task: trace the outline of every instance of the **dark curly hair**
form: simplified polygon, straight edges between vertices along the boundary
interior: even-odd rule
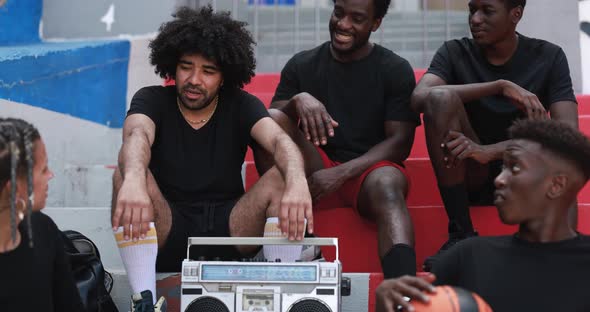
[[[551,120],[538,121],[528,120],[517,120],[509,129],[509,136],[513,139],[523,139],[539,143],[543,148],[560,157],[568,160],[575,164],[585,176],[586,180],[590,179],[590,140],[579,131],[567,124],[559,121]]]
[[[150,58],[151,64],[155,66],[155,72],[163,78],[175,78],[177,64],[182,56],[188,54],[199,54],[217,64],[221,71],[224,81],[224,87],[233,88],[241,88],[248,83],[255,74],[256,63],[253,51],[254,42],[250,33],[245,29],[246,23],[232,19],[229,12],[213,12],[213,8],[209,5],[196,10],[181,6],[173,15],[174,19],[161,25],[158,36],[149,44],[151,51]]]
[[[391,0],[373,0],[374,8],[374,18],[378,19],[383,17],[387,14],[389,6],[390,6]],[[334,4],[336,0],[333,0]]]

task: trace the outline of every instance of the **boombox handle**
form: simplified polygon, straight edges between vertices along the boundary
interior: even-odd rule
[[[339,255],[338,238],[305,238],[300,241],[290,241],[286,238],[280,237],[188,237],[187,255],[187,259],[189,259],[189,250],[191,246],[196,245],[300,245],[323,246],[335,246],[336,250],[336,261],[339,261]]]

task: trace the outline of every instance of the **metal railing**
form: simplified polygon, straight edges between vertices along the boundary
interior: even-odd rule
[[[278,72],[292,55],[300,51],[312,48],[329,39],[328,23],[333,7],[332,0],[177,0],[177,5],[187,5],[195,8],[210,3],[214,9],[230,11],[233,17],[246,22],[257,43],[255,50],[258,72]],[[424,68],[428,66],[433,55],[444,41],[469,35],[467,20],[467,0],[392,0],[392,5],[378,32],[372,35],[372,41],[387,47],[408,60],[414,68]],[[411,3],[412,8],[403,10],[395,3]],[[436,10],[429,9],[435,3]],[[464,9],[462,3],[465,2]]]

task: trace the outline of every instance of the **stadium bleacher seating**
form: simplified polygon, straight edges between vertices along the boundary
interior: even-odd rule
[[[416,240],[417,263],[420,268],[424,258],[436,252],[447,237],[447,219],[438,190],[433,170],[428,157],[424,134],[424,129],[421,125],[416,130],[414,145],[406,164],[412,184],[407,202],[414,225]],[[354,211],[348,207],[321,207],[314,210],[316,234],[322,236],[338,237],[340,241],[340,258],[345,272],[381,272],[377,251],[376,230],[375,225],[356,216]],[[498,217],[495,207],[471,207],[471,214],[476,228],[480,235],[499,235],[513,233],[516,228],[502,224]],[[244,89],[260,98],[268,107],[280,78],[280,74],[258,74]],[[590,234],[590,186],[585,186],[579,197],[579,231]],[[579,95],[577,98],[579,103],[580,129],[590,136],[590,95]],[[250,150],[246,159],[246,187],[253,185],[258,178]],[[330,259],[334,257],[334,251],[326,249],[323,255]],[[424,74],[425,70],[414,70],[417,81]]]

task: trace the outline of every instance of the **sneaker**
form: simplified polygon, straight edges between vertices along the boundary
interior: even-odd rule
[[[153,298],[152,294],[150,290],[145,290],[140,293],[132,294],[131,312],[166,312],[167,308],[167,303],[164,297],[160,297],[155,306],[153,303]]]
[[[478,236],[478,232],[470,232],[466,233],[460,232],[456,232],[454,233],[449,233],[449,238],[442,246],[436,254],[426,258],[423,264],[423,270],[426,272],[430,272],[433,266],[436,261],[441,255],[443,253],[455,245],[459,242],[463,240],[471,237]]]
[[[157,303],[154,306],[154,312],[166,312],[167,310],[167,302],[165,298],[166,297],[161,296]]]
[[[302,249],[300,261],[307,262],[316,261],[322,259],[323,259],[320,246],[318,246],[304,245]]]

